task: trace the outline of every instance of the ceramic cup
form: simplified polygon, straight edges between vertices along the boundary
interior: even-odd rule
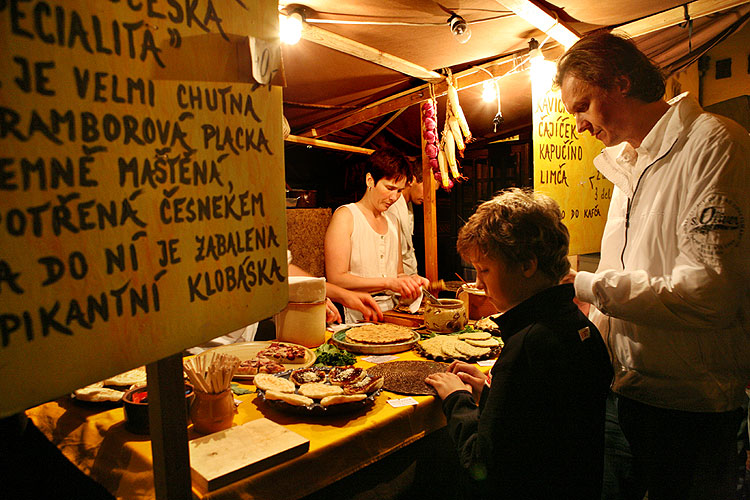
[[[236,412],[233,395],[230,389],[227,389],[220,393],[208,393],[197,390],[195,392],[195,398],[190,410],[190,416],[193,423],[193,429],[202,434],[209,434],[223,430],[231,427],[233,422],[233,418]]]

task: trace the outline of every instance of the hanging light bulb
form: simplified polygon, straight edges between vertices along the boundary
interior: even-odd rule
[[[539,42],[532,38],[529,42],[529,57],[531,69],[531,78],[532,88],[537,89],[537,92],[543,93],[550,89],[555,76],[556,66],[554,62],[546,60],[539,46]]]
[[[491,102],[495,100],[497,94],[495,85],[493,79],[483,81],[482,96],[482,100],[486,102]]]
[[[279,13],[280,37],[281,41],[288,45],[296,44],[300,40],[301,36],[304,19],[301,13],[297,11],[294,11],[287,16]]]
[[[454,13],[448,20],[450,27],[452,33],[456,39],[459,43],[464,44],[468,42],[471,37],[471,30],[468,24],[465,19],[460,16]]]

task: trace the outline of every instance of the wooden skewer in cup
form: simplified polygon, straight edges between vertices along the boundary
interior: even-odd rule
[[[211,352],[202,354],[187,360],[183,363],[184,371],[197,390],[207,393],[217,394],[229,389],[233,375],[240,361],[236,356],[227,354]]]

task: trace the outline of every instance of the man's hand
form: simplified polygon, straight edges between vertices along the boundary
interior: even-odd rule
[[[463,382],[471,387],[472,393],[476,401],[478,401],[481,394],[488,379],[484,372],[483,372],[475,365],[459,361],[455,361],[448,367],[447,372],[456,374],[460,379]]]
[[[578,306],[580,311],[587,317],[590,309],[590,304],[586,302],[580,300],[576,297],[573,298],[574,302]],[[577,271],[571,269],[567,275],[560,281],[561,284],[565,284],[567,283],[574,284]]]

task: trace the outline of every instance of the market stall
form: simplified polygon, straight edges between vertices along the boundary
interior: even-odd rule
[[[498,140],[497,126],[507,135],[531,127],[533,186],[559,200],[571,229],[573,254],[596,251],[612,186],[598,176],[590,160],[601,144],[589,137],[579,137],[546,72],[534,73],[533,62],[560,55],[568,38],[603,27],[619,27],[647,44],[666,66],[679,70],[749,17],[748,2],[736,1],[639,6],[632,3],[617,9],[587,0],[557,6],[523,1],[476,1],[454,13],[430,0],[403,7],[400,2],[340,2],[341,17],[329,1],[314,1],[306,8],[274,2],[198,1],[191,4],[77,1],[73,2],[4,2],[0,8],[0,60],[8,72],[1,85],[0,225],[3,247],[0,257],[0,335],[0,417],[25,414],[69,460],[119,498],[297,498],[319,490],[446,426],[435,395],[408,395],[383,388],[365,393],[366,404],[347,412],[308,416],[278,410],[248,378],[235,380],[237,409],[228,429],[268,420],[276,431],[296,436],[291,452],[228,479],[215,489],[191,478],[191,451],[203,436],[187,421],[193,403],[185,404],[183,350],[279,313],[288,306],[288,249],[300,256],[314,275],[322,275],[321,246],[331,206],[288,216],[289,186],[285,185],[285,148],[321,148],[368,156],[373,138],[386,130],[419,160],[425,178],[423,263],[428,280],[439,280],[437,196],[468,182],[469,148]],[[420,313],[390,312],[384,322],[416,329],[408,349],[385,352],[356,350],[356,367],[372,370],[396,361],[452,361],[463,353],[429,340],[457,335],[466,324],[495,312],[472,302],[480,294],[464,290],[464,321],[437,332]],[[142,365],[147,373],[149,436],[132,432],[118,403],[85,405],[69,396],[74,391]],[[278,36],[279,10],[283,20],[300,16],[303,44],[281,46]],[[341,18],[364,9],[366,16],[393,19],[393,26],[344,23]],[[500,350],[465,359],[487,371]],[[478,105],[479,87],[487,83],[496,100],[490,107]],[[674,39],[691,49],[663,49],[664,40]],[[294,207],[307,207],[311,189],[295,199]],[[330,342],[345,351],[348,343],[332,334]],[[367,361],[368,354],[394,357]]]

